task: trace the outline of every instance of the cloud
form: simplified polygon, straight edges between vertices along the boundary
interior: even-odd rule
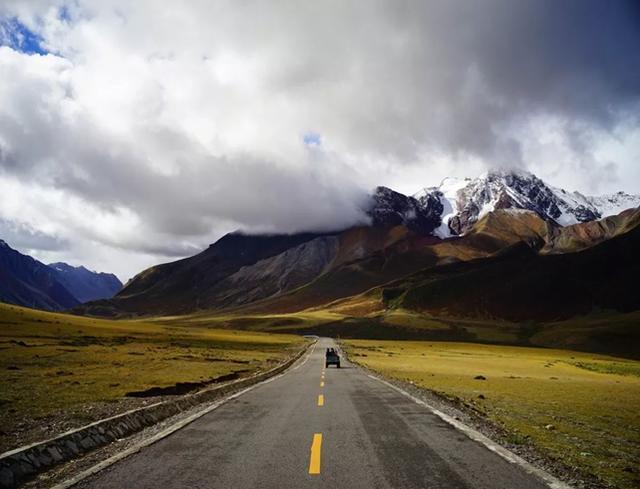
[[[150,260],[190,254],[231,229],[287,232],[330,229],[362,221],[367,190],[378,184],[389,184],[410,192],[450,174],[459,175],[493,166],[524,166],[555,184],[588,192],[617,190],[640,191],[635,150],[638,141],[640,13],[634,2],[524,0],[393,2],[180,2],[168,10],[151,1],[62,1],[3,2],[0,13],[0,131],[0,218],[31,229],[47,229],[69,246],[68,255],[81,254],[92,260],[89,244]],[[141,260],[125,257],[132,265],[116,265],[133,273]],[[16,33],[32,40],[28,48]]]
[[[38,35],[31,31],[23,24],[14,18],[0,20],[0,44],[9,46],[14,49],[27,54],[47,54],[45,50],[41,47],[42,40]]]
[[[49,235],[41,231],[24,224],[0,219],[0,235],[2,239],[13,247],[28,251],[30,250],[51,251],[55,252],[64,251],[69,248],[69,243],[64,240],[57,237]]]

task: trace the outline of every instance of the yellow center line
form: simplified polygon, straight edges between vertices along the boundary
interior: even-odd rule
[[[322,437],[322,433],[315,433],[313,439],[311,447],[311,451],[309,469],[309,474],[315,475],[320,473],[321,453]]]
[[[324,397],[321,393],[318,397],[318,406],[323,406],[324,404]]]
[[[320,387],[324,387],[324,383],[325,385],[324,381],[321,381],[320,383]]]

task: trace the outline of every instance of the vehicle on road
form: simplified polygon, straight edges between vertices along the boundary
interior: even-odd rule
[[[337,368],[340,368],[340,357],[334,348],[327,348],[325,357],[325,367],[329,367],[331,365],[336,365]]]

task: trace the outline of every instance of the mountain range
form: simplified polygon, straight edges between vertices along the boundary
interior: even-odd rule
[[[411,197],[381,186],[373,192],[367,211],[371,224],[329,233],[257,236],[229,233],[200,254],[178,261],[152,267],[138,274],[112,299],[91,302],[75,309],[80,313],[110,316],[185,314],[206,310],[229,313],[283,313],[322,308],[368,314],[377,309],[403,308],[440,315],[517,320],[566,318],[601,308],[626,311],[640,308],[640,300],[631,295],[638,271],[631,251],[637,242],[640,197],[623,193],[595,197],[552,187],[528,172],[492,171],[474,179],[445,179],[440,186],[426,188]],[[357,309],[364,293],[377,299],[368,301],[364,312]],[[594,272],[594,284],[584,277],[590,270]]]
[[[534,211],[545,220],[563,226],[596,220],[640,205],[640,196],[627,194],[623,192],[595,197],[572,192],[550,186],[534,175],[523,171],[492,171],[474,179],[445,178],[438,187],[428,187],[412,196],[406,196],[385,187],[377,187],[373,197],[373,203],[370,213],[374,224],[403,224],[415,231],[425,234],[433,234],[442,238],[461,235],[469,231],[477,221],[489,212],[500,209],[520,209]]]
[[[83,267],[74,267],[65,263],[54,263],[47,265],[10,247],[5,241],[0,240],[0,301],[34,308],[59,311],[75,307],[86,301],[110,298],[122,288],[122,284],[118,278],[112,274],[93,272]]]

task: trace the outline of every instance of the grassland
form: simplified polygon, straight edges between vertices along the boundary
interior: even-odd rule
[[[369,292],[331,303],[325,306],[292,313],[247,313],[242,311],[222,313],[207,311],[181,316],[149,318],[148,322],[158,325],[239,330],[294,334],[314,334],[344,338],[364,339],[462,341],[480,343],[525,346],[538,346],[599,353],[640,360],[640,352],[636,346],[640,340],[640,311],[625,313],[610,311],[596,311],[584,316],[578,316],[560,321],[545,322],[539,321],[510,321],[491,318],[458,317],[450,315],[435,316],[428,313],[399,308],[385,309],[381,304],[379,291],[374,290]]]
[[[325,324],[342,320],[346,316],[331,311],[323,310],[310,310],[297,313],[267,314],[221,314],[207,311],[183,316],[168,316],[148,319],[151,323],[171,326],[178,325],[193,327],[201,327],[250,331],[261,331],[265,332],[294,331],[304,334],[305,330]]]
[[[352,359],[386,376],[415,384],[461,402],[505,429],[511,442],[531,444],[550,456],[597,477],[614,487],[634,488],[640,485],[640,362],[599,355],[562,350],[456,343],[408,341],[347,340],[344,345]]]
[[[124,399],[127,393],[189,382],[214,382],[216,378],[230,374],[245,375],[278,362],[302,346],[303,340],[295,336],[212,328],[210,324],[184,323],[176,319],[169,324],[150,321],[113,321],[50,313],[0,304],[0,452],[18,444],[49,436],[56,432],[141,403],[142,399]]]

